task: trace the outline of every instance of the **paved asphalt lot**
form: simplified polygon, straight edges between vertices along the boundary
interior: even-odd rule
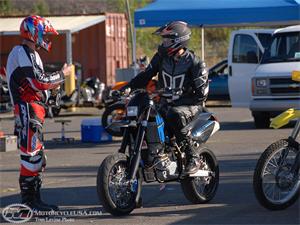
[[[162,191],[157,183],[144,185],[142,194],[143,198],[143,208],[135,209],[129,217],[114,218],[103,210],[97,197],[95,185],[98,166],[107,155],[116,152],[120,142],[116,140],[108,144],[80,144],[80,126],[81,120],[89,116],[97,116],[100,111],[96,110],[81,110],[77,113],[65,113],[60,118],[72,119],[72,124],[66,127],[67,136],[74,137],[78,140],[73,145],[54,143],[51,138],[59,137],[60,125],[56,124],[53,119],[47,119],[44,129],[48,159],[48,166],[44,178],[43,196],[46,201],[58,204],[63,212],[75,211],[75,215],[65,216],[65,220],[77,224],[86,224],[90,223],[99,224],[179,224],[300,224],[299,213],[299,201],[291,207],[283,211],[272,212],[261,207],[256,200],[252,188],[252,175],[258,157],[267,146],[278,139],[285,138],[291,132],[291,128],[276,130],[255,130],[249,111],[242,109],[233,109],[229,107],[209,109],[215,112],[221,123],[221,130],[209,140],[208,145],[216,154],[220,165],[220,184],[215,198],[209,204],[197,205],[190,204],[185,198],[178,183],[169,183]],[[6,153],[0,153],[1,161],[0,165],[1,173],[1,208],[13,203],[19,203],[18,174],[19,159],[16,151]],[[2,129],[8,134],[13,132],[13,120],[5,120],[1,122]],[[39,221],[40,224],[45,224],[41,217]],[[83,211],[85,216],[77,216]]]

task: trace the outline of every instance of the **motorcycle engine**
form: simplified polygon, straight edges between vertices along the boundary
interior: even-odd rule
[[[178,177],[177,170],[177,163],[176,161],[172,161],[168,155],[169,154],[164,154],[154,159],[154,168],[158,181],[164,181],[174,179]]]
[[[81,92],[84,100],[86,102],[92,102],[93,100],[93,98],[94,90],[88,87],[84,87],[86,88],[81,88]]]
[[[150,164],[154,171],[157,181],[161,182],[174,179],[178,177],[177,168],[177,163],[173,157],[172,153],[168,154],[166,152],[166,147],[164,141],[164,137],[159,132],[161,128],[163,131],[163,123],[156,118],[156,122],[148,122],[147,129],[146,138],[148,146],[148,158],[147,162]]]

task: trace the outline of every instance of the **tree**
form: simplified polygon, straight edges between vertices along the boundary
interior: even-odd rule
[[[38,0],[33,6],[33,12],[34,14],[43,15],[48,15],[49,13],[49,8],[48,3],[43,0]]]
[[[7,16],[11,14],[13,10],[13,8],[12,4],[10,0],[1,0],[0,3],[0,15],[3,16]]]

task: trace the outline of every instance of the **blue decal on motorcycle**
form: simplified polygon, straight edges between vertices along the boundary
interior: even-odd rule
[[[131,192],[132,192],[136,193],[138,188],[138,181],[136,180],[134,180],[131,185]]]
[[[143,169],[144,167],[144,162],[141,158],[140,163],[140,165]]]
[[[162,117],[158,114],[156,116],[156,123],[158,131],[160,141],[162,142],[160,143],[164,143],[165,141],[164,126],[164,122]]]

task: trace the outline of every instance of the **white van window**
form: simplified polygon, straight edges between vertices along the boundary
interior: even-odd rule
[[[270,63],[285,62],[300,61],[300,32],[288,32],[286,33],[279,33],[274,35],[272,39],[272,41],[270,46],[271,47],[266,50],[262,60],[262,63]]]
[[[233,55],[232,62],[237,63],[258,63],[258,61],[260,54],[261,54],[258,46],[255,40],[249,35],[241,34],[239,34],[235,36],[233,48]]]
[[[270,45],[272,38],[272,34],[268,33],[256,33],[256,35],[258,38],[260,42],[264,48],[268,48]]]

